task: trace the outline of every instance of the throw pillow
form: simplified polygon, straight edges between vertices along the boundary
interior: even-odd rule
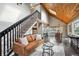
[[[36,40],[36,36],[37,35],[33,34],[31,36],[33,40]]]
[[[41,34],[36,34],[36,40],[42,39],[42,38]]]
[[[28,41],[26,37],[22,38],[20,38],[21,45],[22,44],[27,45],[28,43]]]
[[[28,43],[29,42],[34,42],[32,41],[36,40],[36,38],[34,34],[27,36]]]

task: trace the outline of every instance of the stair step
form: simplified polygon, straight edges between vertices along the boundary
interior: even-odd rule
[[[27,20],[26,20],[22,26],[22,30],[21,34],[23,34],[33,25],[36,20],[34,19],[29,19]]]

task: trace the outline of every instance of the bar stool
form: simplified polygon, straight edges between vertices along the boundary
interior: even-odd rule
[[[45,43],[44,42],[43,49],[42,56],[52,56],[54,53],[53,49],[52,49],[54,45],[53,43],[49,42]]]

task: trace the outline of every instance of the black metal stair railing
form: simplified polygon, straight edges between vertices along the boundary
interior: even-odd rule
[[[22,36],[27,30],[26,24],[27,26],[29,21],[30,22],[29,20],[32,19],[30,20],[37,18],[35,17],[41,18],[40,14],[37,10],[30,15],[22,19],[9,27],[1,32],[0,33],[0,56],[7,56],[11,54],[12,53],[12,49],[13,45],[17,38],[22,37]],[[28,22],[27,23],[27,21],[28,21]]]

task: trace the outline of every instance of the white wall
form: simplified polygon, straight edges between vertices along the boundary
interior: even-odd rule
[[[0,28],[1,28],[0,31],[4,30],[6,28],[17,21],[25,17],[26,16],[27,16],[32,13],[31,12],[29,5],[30,4],[26,4],[18,5],[15,3],[0,3]],[[3,27],[1,27],[1,26],[2,26]]]
[[[45,32],[47,27],[46,28],[46,24],[50,23],[49,22],[48,20],[49,20],[48,14],[47,13],[43,7],[41,5],[41,16],[42,26],[41,31],[42,29],[42,34]]]
[[[35,10],[38,10],[40,13],[41,11],[40,5],[38,5]]]
[[[5,3],[1,4],[0,5],[0,21],[5,21],[9,22],[16,21],[23,18],[31,13],[30,9],[28,4],[17,5],[16,3],[11,3],[13,4],[9,3],[7,4]]]
[[[47,13],[43,7],[41,5],[41,19],[42,23],[44,23],[48,24],[49,22],[48,23],[49,18]]]
[[[30,7],[32,12],[38,10],[40,12],[41,12],[40,3],[30,3]],[[34,7],[34,8],[31,7],[35,6]]]

